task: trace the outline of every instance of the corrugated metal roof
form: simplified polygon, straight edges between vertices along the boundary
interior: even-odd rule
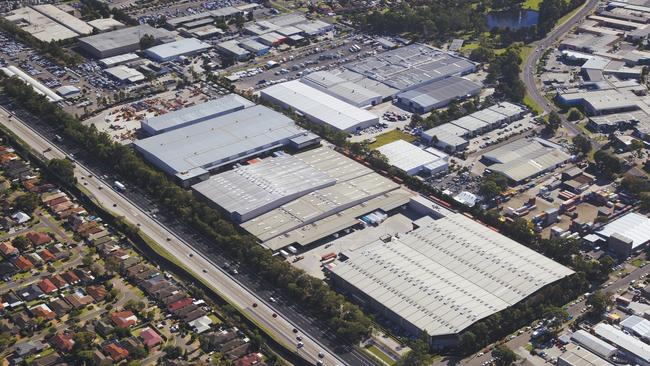
[[[430,153],[429,152],[403,140],[398,140],[382,146],[377,149],[377,150],[388,158],[389,164],[390,164],[410,174],[415,174],[425,166],[443,161],[447,154],[441,153],[438,156]]]
[[[639,213],[632,212],[623,216],[604,226],[597,234],[605,238],[617,233],[626,237],[633,241],[633,249],[650,241],[650,219],[647,217]]]
[[[600,323],[592,328],[597,336],[619,347],[627,353],[631,354],[648,363],[650,363],[650,345],[646,344],[638,339],[619,330],[608,324]]]

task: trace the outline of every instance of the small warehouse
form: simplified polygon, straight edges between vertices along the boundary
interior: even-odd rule
[[[105,58],[122,54],[136,51],[140,49],[140,39],[145,35],[149,35],[153,37],[157,43],[166,43],[174,40],[174,34],[166,30],[159,28],[155,28],[145,24],[90,36],[78,39],[80,48],[95,58]]]
[[[270,49],[270,47],[266,45],[249,38],[240,42],[239,46],[257,56],[260,56],[266,54]]]
[[[183,38],[183,39],[152,47],[144,51],[145,55],[155,61],[160,62],[172,61],[177,59],[182,56],[191,56],[207,50],[212,46],[195,38]]]
[[[425,131],[421,135],[422,139],[432,145],[442,149],[447,152],[453,152],[463,150],[469,146],[469,141],[464,137],[469,135],[471,133],[464,128],[455,125],[450,123],[447,123]]]
[[[613,363],[608,362],[587,350],[578,347],[569,350],[559,356],[557,362],[557,366],[613,366]]]
[[[631,212],[609,223],[601,228],[596,234],[608,242],[609,249],[614,252],[623,257],[627,257],[634,252],[645,248],[650,241],[650,218],[639,213]]]
[[[133,83],[144,80],[145,76],[140,72],[134,69],[124,65],[119,65],[103,70],[114,79],[122,83]]]
[[[454,100],[465,99],[476,95],[480,93],[482,86],[479,84],[463,78],[453,76],[451,77],[435,81],[425,85],[403,92],[397,95],[398,103],[414,113],[422,114],[427,113],[434,109],[445,107]]]
[[[603,358],[608,359],[615,355],[618,351],[616,347],[615,347],[595,336],[583,330],[578,330],[571,335],[571,338],[574,342],[597,355]]]
[[[377,149],[380,153],[387,157],[389,164],[405,172],[410,175],[414,175],[423,172],[430,174],[435,174],[449,168],[448,155],[439,151],[432,149],[423,149],[403,140],[398,140],[382,146]]]
[[[224,42],[218,43],[215,47],[219,52],[227,56],[233,57],[235,60],[242,61],[247,59],[252,55],[249,51],[239,46],[239,42],[235,40],[230,40]]]

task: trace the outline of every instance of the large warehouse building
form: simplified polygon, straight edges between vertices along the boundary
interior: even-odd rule
[[[642,366],[650,366],[650,345],[645,343],[631,335],[626,333],[621,330],[616,328],[609,324],[599,323],[593,327],[594,334],[611,344],[616,346],[625,353],[627,359],[634,364]]]
[[[96,58],[105,58],[136,51],[140,49],[140,40],[145,35],[149,35],[153,37],[157,43],[165,43],[174,41],[174,34],[164,29],[152,27],[146,24],[136,26],[90,36],[79,39],[79,46],[87,53]]]
[[[601,228],[596,234],[605,240],[610,250],[622,257],[627,257],[634,252],[644,249],[650,242],[650,218],[639,213],[631,212],[609,223]]]
[[[44,42],[56,41],[68,39],[92,33],[93,28],[85,22],[71,15],[51,4],[43,4],[20,8],[12,11],[9,15],[3,16],[6,20],[13,23],[36,38]]]
[[[357,107],[363,108],[381,103],[382,99],[381,95],[362,86],[349,81],[333,74],[327,71],[318,71],[304,76],[301,80],[302,82],[344,101]]]
[[[261,240],[264,247],[275,250],[291,245],[304,246],[333,234],[340,232],[359,223],[358,218],[378,210],[388,212],[409,202],[411,194],[401,189],[398,184],[376,173],[370,169],[326,147],[322,147],[294,155],[294,157],[334,180],[336,184],[315,190],[241,224],[243,228]]]
[[[182,38],[182,39],[168,43],[149,48],[144,51],[147,56],[153,60],[159,62],[164,62],[176,60],[182,56],[191,56],[207,50],[212,46],[195,38]]]
[[[464,78],[452,76],[447,78],[434,81],[430,83],[404,92],[397,95],[398,103],[414,113],[422,114],[427,113],[434,109],[445,107],[454,100],[462,100],[479,94],[481,90],[482,85]]]
[[[244,160],[251,157],[289,145],[298,148],[320,141],[318,137],[297,127],[291,119],[266,107],[258,105],[236,111],[137,141],[134,144],[137,150],[141,152],[148,161],[175,178],[185,187],[208,178],[210,171],[216,170],[225,165]]]
[[[236,94],[230,94],[220,98],[186,108],[181,109],[150,118],[142,122],[142,131],[149,135],[154,135],[187,126],[249,107],[254,106],[255,104]]]
[[[424,171],[428,174],[435,174],[447,170],[449,166],[449,155],[431,148],[423,149],[403,140],[397,140],[377,148],[377,150],[388,159],[389,164],[405,172],[410,175],[414,175]]]
[[[427,216],[414,221],[415,230],[390,239],[378,240],[355,250],[341,253],[343,261],[332,269],[331,279],[336,287],[368,306],[373,308],[414,336],[426,331],[434,348],[452,347],[456,345],[459,335],[474,323],[520,302],[544,287],[572,274],[571,270],[461,214],[448,212],[444,217],[437,219]]]
[[[483,159],[488,163],[494,163],[488,167],[492,171],[501,173],[514,183],[519,183],[536,176],[554,169],[558,166],[570,160],[571,156],[562,150],[561,146],[539,138],[531,139],[520,139],[502,146],[483,155]]]
[[[351,132],[377,124],[379,121],[379,117],[365,110],[343,101],[301,82],[297,79],[283,83],[274,85],[260,91],[262,99],[267,100],[287,109],[292,109],[304,115],[313,122],[323,124],[340,131]]]

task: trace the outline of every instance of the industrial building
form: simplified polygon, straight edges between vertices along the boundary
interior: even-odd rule
[[[600,323],[593,327],[594,334],[609,343],[615,346],[625,353],[627,359],[634,364],[642,366],[650,366],[650,345],[649,345],[634,337],[608,324]]]
[[[256,56],[260,56],[266,54],[270,49],[270,47],[255,40],[248,38],[239,42],[239,46]]]
[[[414,175],[424,171],[429,175],[438,173],[447,170],[449,166],[449,155],[431,148],[423,149],[403,140],[397,140],[376,149],[387,158],[389,164],[405,172],[410,175]]]
[[[595,233],[606,241],[609,249],[620,256],[626,258],[632,253],[645,248],[650,242],[650,218],[639,213],[631,212],[620,217],[604,226]]]
[[[64,40],[92,33],[93,28],[83,21],[50,4],[43,4],[20,8],[12,11],[9,15],[3,16],[6,20],[12,23],[41,41],[46,42]]]
[[[144,51],[145,55],[155,61],[160,62],[172,61],[184,56],[191,56],[205,51],[212,47],[210,44],[201,41],[195,38],[184,38],[179,40],[152,47]]]
[[[118,65],[104,70],[110,77],[122,83],[135,83],[144,80],[146,76],[139,71],[125,65]]]
[[[297,127],[291,119],[266,107],[257,105],[205,120],[137,141],[133,145],[151,163],[173,177],[185,187],[208,178],[210,171],[214,171],[225,165],[233,163],[289,145],[297,148],[320,141],[318,137]]]
[[[136,51],[140,49],[140,40],[145,35],[149,35],[153,37],[157,43],[165,43],[174,41],[175,37],[173,33],[160,28],[155,28],[143,23],[143,25],[134,26],[113,31],[90,36],[78,39],[80,48],[95,58],[105,58],[122,54]]]
[[[434,348],[455,347],[461,333],[473,324],[522,301],[544,287],[570,275],[573,271],[459,213],[448,213],[437,219],[427,215],[413,222],[414,230],[393,238],[378,240],[355,250],[341,252],[342,261],[331,270],[331,278],[334,286],[363,304],[373,309],[412,335],[417,336],[426,331],[429,336],[429,343]]]
[[[321,35],[333,29],[333,25],[319,20],[308,20],[304,15],[297,13],[291,13],[247,24],[244,27],[244,31],[255,36],[261,36],[269,33],[274,32],[291,27],[299,30],[298,34],[293,31],[291,35],[300,35],[306,37],[312,37]]]
[[[470,135],[470,132],[464,128],[451,123],[448,123],[441,125],[422,132],[421,136],[423,140],[431,144],[448,152],[453,152],[463,150],[469,146],[469,142],[465,137]]]
[[[87,24],[91,26],[99,32],[106,32],[126,27],[124,24],[113,18],[101,18],[93,20],[87,22]]]
[[[180,128],[197,123],[242,109],[254,106],[255,104],[236,94],[230,94],[220,98],[170,112],[157,116],[149,118],[142,122],[142,131],[149,135],[154,135]]]
[[[336,184],[315,190],[241,224],[241,227],[257,237],[265,247],[275,251],[290,245],[305,246],[359,224],[358,217],[377,211],[388,212],[408,203],[412,194],[402,190],[398,184],[376,173],[367,167],[334,151],[326,146],[293,155],[298,159],[335,180]]]
[[[483,155],[483,159],[486,163],[491,171],[501,173],[507,177],[510,181],[518,184],[524,181],[554,169],[559,165],[564,163],[571,159],[571,156],[562,150],[561,146],[539,138],[531,139],[520,139],[499,147]]]
[[[274,85],[266,88],[260,91],[260,95],[262,99],[272,102],[284,108],[294,110],[303,115],[313,122],[326,125],[340,131],[353,132],[379,123],[379,117],[367,111],[345,102],[299,81],[298,79],[286,82]]]
[[[574,342],[604,359],[609,359],[613,356],[618,352],[617,348],[595,336],[583,330],[578,330],[571,335],[571,338]]]
[[[481,90],[482,85],[464,78],[452,76],[447,78],[434,81],[430,83],[401,93],[397,95],[398,103],[414,113],[422,114],[427,113],[434,109],[444,107],[453,101],[465,99],[479,94]]]
[[[301,81],[306,84],[357,107],[363,108],[381,103],[382,99],[381,95],[364,87],[342,78],[327,71],[317,71],[302,77]]]
[[[300,159],[288,154],[280,154],[276,157],[269,157],[213,176],[209,179],[192,186],[193,190],[210,202],[214,203],[231,217],[236,222],[246,221],[258,216],[306,194],[335,184],[336,180],[324,172],[317,169]]]
[[[645,341],[650,341],[650,321],[641,317],[635,315],[631,315],[620,323],[620,326],[626,331],[636,336]]]
[[[587,350],[579,347],[568,350],[564,353],[559,356],[557,360],[557,366],[613,366],[613,363],[608,362]]]
[[[245,49],[240,46],[238,41],[234,40],[230,40],[218,43],[215,47],[220,53],[233,57],[235,60],[242,61],[247,59],[252,55],[249,51]]]

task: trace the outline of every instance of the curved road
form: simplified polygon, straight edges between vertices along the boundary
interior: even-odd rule
[[[530,44],[535,48],[524,62],[524,66],[521,73],[521,78],[525,85],[529,95],[538,105],[542,107],[544,113],[548,113],[555,109],[537,86],[536,80],[536,67],[545,50],[549,48],[567,33],[578,23],[593,11],[599,0],[587,0],[584,6],[569,19],[549,32],[545,38]],[[563,119],[563,124],[571,134],[575,135],[583,133],[576,125]]]
[[[155,220],[124,196],[115,190],[109,182],[105,182],[77,161],[75,169],[75,176],[80,183],[85,182],[84,187],[96,201],[116,214],[122,216],[128,221],[138,225],[141,231],[163,247],[184,266],[192,271],[196,277],[201,277],[206,283],[213,284],[212,289],[225,299],[236,305],[252,319],[271,333],[276,339],[311,364],[316,364],[319,360],[326,366],[348,364],[337,355],[284,316],[265,300],[246,288],[230,275],[222,270],[214,263],[200,252],[191,247],[188,243]],[[0,122],[36,151],[44,152],[45,159],[63,158],[67,155],[51,142],[3,109],[0,109]],[[298,349],[296,335],[302,335],[304,345]],[[299,334],[294,334],[293,329],[298,329]],[[320,352],[324,357],[319,357]]]

